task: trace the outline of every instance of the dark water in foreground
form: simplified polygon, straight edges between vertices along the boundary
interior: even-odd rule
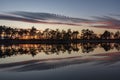
[[[81,80],[79,79],[86,80],[119,80],[120,78],[120,43],[81,43],[77,44],[63,44],[65,45],[59,44],[59,45],[54,44],[50,45],[46,44],[26,44],[8,45],[0,45],[0,80]]]

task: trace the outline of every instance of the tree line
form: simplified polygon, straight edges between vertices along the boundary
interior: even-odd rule
[[[81,30],[81,32],[77,31],[78,30],[74,31],[70,29],[66,30],[62,30],[56,29],[57,30],[50,29],[48,28],[42,31],[43,30],[40,30],[36,29],[33,25],[33,27],[29,29],[13,28],[5,26],[0,26],[0,39],[51,39],[62,40],[60,39],[64,40],[68,40],[83,39],[120,39],[120,31],[118,31],[114,33],[107,30],[105,30],[102,34],[98,34],[94,33],[94,31],[93,30],[85,29]]]

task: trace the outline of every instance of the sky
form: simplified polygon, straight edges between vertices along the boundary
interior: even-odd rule
[[[31,26],[40,26],[41,30],[42,28],[47,28],[45,27],[41,27],[42,26],[51,26],[49,27],[56,26],[67,26],[63,28],[67,28],[69,26],[76,26],[78,28],[84,28],[84,26],[87,26],[87,28],[92,25],[95,24],[97,24],[97,27],[101,29],[105,27],[101,26],[102,24],[106,25],[106,24],[110,26],[105,26],[106,30],[107,28],[114,29],[119,29],[120,27],[120,4],[119,6],[120,0],[0,0],[0,25],[16,26],[14,27],[20,26],[24,27]],[[99,24],[101,25],[98,26],[98,23]],[[56,28],[58,27],[53,27]]]
[[[0,10],[1,12],[18,11],[22,11],[39,12],[44,12],[58,14],[70,16],[75,17],[88,17],[96,15],[101,15],[116,14],[120,13],[120,4],[119,6],[120,0],[91,0],[93,1],[89,0],[0,0]]]

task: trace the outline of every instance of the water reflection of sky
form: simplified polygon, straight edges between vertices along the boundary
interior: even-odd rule
[[[87,44],[87,47],[85,46],[86,44],[82,45],[82,44],[77,45],[77,47],[72,45],[68,47],[68,44],[66,47],[62,46],[62,47],[54,45],[54,47],[51,47],[49,46],[51,45],[47,45],[47,48],[50,47],[49,51],[48,49],[47,55],[45,50],[44,52],[43,48],[45,48],[46,51],[46,45],[39,44],[39,45],[34,44],[30,45],[26,44],[22,45],[9,45],[0,47],[0,51],[1,50],[4,52],[0,53],[0,80],[82,80],[118,80],[120,79],[119,75],[120,73],[119,69],[120,65],[120,58],[119,43],[115,44],[116,43],[113,44],[101,44],[103,45],[97,44],[95,45],[91,44]],[[55,51],[54,53],[50,51],[53,48],[58,48],[56,53]],[[37,52],[37,54],[33,56],[32,52]],[[28,52],[27,53],[23,53],[27,48]],[[29,50],[31,47],[32,51],[30,53]],[[18,52],[21,51],[22,49],[22,53]],[[4,51],[9,51],[8,53]],[[65,52],[64,50],[65,48],[66,50]],[[62,49],[60,48],[65,47]],[[32,49],[33,47],[34,49],[34,50]],[[71,48],[72,46],[72,50]],[[78,49],[79,47],[79,51]]]
[[[67,66],[59,68],[55,68],[47,70],[38,71],[24,72],[3,72],[1,73],[0,71],[0,76],[1,74],[0,79],[3,80],[9,80],[7,79],[14,80],[28,80],[26,79],[33,80],[81,80],[79,79],[86,80],[119,80],[120,78],[119,76],[120,72],[118,67],[113,67],[101,65],[96,65],[96,62],[88,62],[90,63],[80,64]],[[120,66],[120,65],[116,64],[116,66]]]
[[[0,66],[0,70],[5,71],[3,70],[12,71],[34,71],[43,70],[47,70],[55,68],[59,68],[61,67],[73,65],[86,63],[97,62],[97,64],[101,65],[102,64],[112,65],[118,63],[120,59],[119,56],[120,56],[119,47],[120,45],[117,43],[102,43],[98,44],[88,43],[82,44],[83,43],[79,44],[73,44],[57,45],[37,44],[28,44],[10,45],[1,45],[0,50],[1,50],[0,61],[1,59]],[[7,52],[8,51],[10,52]]]

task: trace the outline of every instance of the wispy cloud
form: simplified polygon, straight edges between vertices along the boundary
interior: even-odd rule
[[[117,19],[112,16],[112,17],[110,16],[97,17],[97,16],[94,16],[95,19],[96,19],[97,22],[101,22],[107,25],[106,26],[103,26],[103,27],[106,27],[106,28],[120,29],[120,20],[119,19]],[[101,27],[102,27],[102,26]]]
[[[47,13],[37,13],[33,12],[35,13],[31,12],[23,12],[19,11],[17,12],[9,12],[4,14],[0,14],[0,19],[3,20],[7,20],[20,21],[24,22],[37,23],[53,24],[60,24],[71,25],[75,25],[79,26],[80,24],[78,23],[83,22],[89,21],[90,20],[77,18],[68,17],[60,15]]]
[[[101,17],[96,16],[92,17],[94,19],[89,19],[77,18],[69,17],[61,15],[53,14],[49,13],[45,13],[31,12],[18,11],[14,12],[10,12],[3,14],[4,13],[0,14],[0,20],[6,20],[19,21],[23,22],[36,23],[52,24],[61,24],[70,25],[74,25],[79,26],[83,24],[81,23],[87,24],[91,24],[91,27],[104,28],[120,29],[120,20],[118,19],[117,19],[111,15],[112,16],[99,16]],[[120,15],[114,15],[116,16],[120,16]]]

